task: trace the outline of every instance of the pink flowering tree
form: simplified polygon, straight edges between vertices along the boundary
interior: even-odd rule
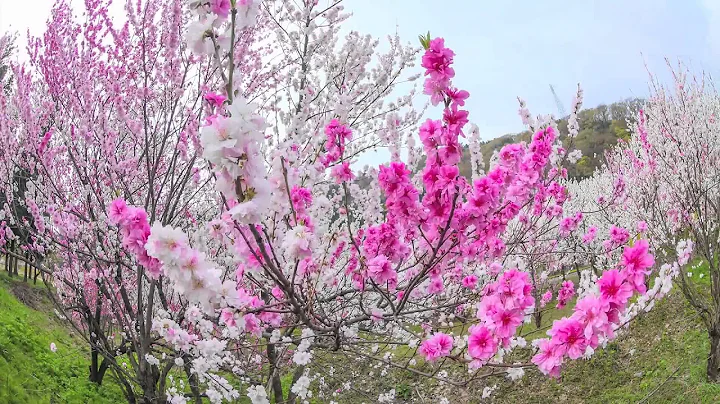
[[[118,24],[109,17],[109,1],[85,1],[84,22],[77,22],[68,1],[56,2],[44,36],[29,39],[29,65],[10,65],[15,79],[11,91],[0,97],[0,139],[4,152],[0,166],[3,193],[12,199],[2,206],[2,243],[14,241],[11,229],[20,229],[28,249],[47,258],[41,268],[52,291],[61,316],[66,316],[89,344],[91,353],[90,380],[100,384],[107,372],[117,379],[129,402],[156,402],[164,393],[170,365],[154,366],[148,358],[158,349],[156,336],[151,332],[153,318],[160,312],[184,313],[187,302],[160,273],[158,266],[142,266],[149,258],[137,258],[125,250],[144,243],[150,231],[140,228],[124,239],[118,237],[106,207],[118,196],[143,209],[132,221],[136,224],[148,221],[188,228],[215,216],[219,212],[210,192],[212,186],[206,163],[199,155],[201,118],[222,103],[224,97],[209,90],[220,87],[217,61],[197,57],[185,44],[188,23],[195,18],[181,3],[150,0],[125,3],[125,20]],[[257,68],[265,51],[261,42],[266,21],[261,20],[251,29],[227,31],[211,39],[216,42],[215,54],[238,62],[236,90],[247,96],[259,96],[272,88],[272,71]],[[186,379],[191,394],[199,398],[197,376],[190,373],[190,367],[174,363],[175,355],[168,360]],[[23,173],[24,190],[18,191],[17,173]],[[229,36],[236,36],[230,48]],[[182,324],[182,313],[175,319]]]
[[[12,66],[19,82],[13,92],[2,99],[3,188],[13,189],[13,173],[20,169],[30,172],[28,188],[17,201],[34,219],[27,223],[7,206],[3,235],[16,223],[30,234],[32,251],[54,258],[41,268],[54,284],[59,310],[69,317],[91,346],[90,379],[100,384],[107,370],[121,382],[129,401],[154,401],[170,390],[199,399],[203,394],[213,399],[234,397],[232,385],[219,376],[207,379],[208,370],[190,361],[196,356],[203,357],[213,350],[212,341],[194,342],[212,323],[198,316],[197,296],[188,299],[185,292],[160,271],[159,261],[143,251],[152,223],[186,229],[205,227],[208,233],[197,236],[209,246],[204,253],[233,262],[224,242],[212,241],[227,230],[218,209],[224,199],[208,191],[210,182],[222,183],[225,173],[212,171],[199,152],[224,158],[224,147],[203,146],[209,135],[197,131],[204,118],[224,109],[223,104],[238,97],[264,104],[261,114],[301,134],[320,126],[325,116],[345,108],[357,127],[373,134],[346,147],[346,158],[375,147],[417,121],[407,96],[390,103],[386,100],[401,78],[401,72],[415,61],[416,48],[400,46],[396,38],[374,68],[375,40],[356,34],[349,35],[338,52],[338,26],[347,16],[337,4],[324,10],[306,7],[312,18],[284,4],[218,1],[165,4],[156,0],[125,5],[127,22],[118,26],[108,16],[108,2],[87,2],[85,24],[77,24],[66,1],[56,4],[45,36],[30,40],[30,66]],[[181,327],[180,337],[187,345],[170,345],[158,338],[155,319],[166,319]],[[271,35],[289,35],[282,43],[297,45],[301,53],[267,54],[268,44],[279,39]],[[185,374],[184,387],[167,386],[168,374]],[[220,138],[243,128],[230,125],[218,128]],[[261,151],[250,144],[246,156],[257,157]],[[236,264],[219,276],[235,278]],[[280,59],[267,65],[260,63],[261,56]],[[259,169],[258,160],[253,160],[245,169]],[[255,190],[260,202],[262,187],[259,182]],[[201,382],[208,388],[202,394],[198,387]],[[117,235],[115,224],[125,229]],[[298,144],[282,146],[297,150]],[[324,73],[316,66],[327,66]]]
[[[608,155],[608,166],[594,178],[598,190],[607,189],[611,182],[623,182],[622,203],[609,214],[627,222],[638,222],[658,252],[665,256],[687,263],[692,248],[701,265],[707,268],[707,273],[694,273],[690,271],[673,271],[672,275],[690,304],[694,307],[707,328],[711,345],[707,366],[707,378],[714,383],[720,381],[720,269],[718,263],[718,251],[720,240],[720,130],[717,123],[720,101],[711,81],[706,77],[694,78],[681,66],[673,71],[674,82],[673,89],[665,88],[656,81],[652,83],[652,95],[635,120],[631,141],[621,144]],[[674,246],[682,239],[688,239],[678,249]],[[702,278],[709,274],[709,280]]]

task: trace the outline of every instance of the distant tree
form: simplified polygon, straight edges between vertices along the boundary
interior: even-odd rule
[[[574,165],[568,168],[568,175],[573,178],[585,178],[591,175],[604,162],[603,158],[605,151],[610,149],[617,144],[618,139],[629,140],[631,132],[627,120],[633,118],[644,102],[642,99],[635,98],[616,102],[609,105],[600,105],[594,108],[585,109],[579,112],[578,117],[579,124],[582,129],[574,140],[573,147],[581,152],[583,157]],[[484,142],[480,145],[485,171],[489,168],[491,158],[494,152],[500,150],[503,146],[521,141],[530,142],[530,132],[526,131],[515,134],[507,134]],[[568,147],[567,140],[568,126],[567,117],[556,121],[564,146]],[[469,178],[469,170],[464,167],[469,167],[469,154],[464,154],[460,165],[462,174]]]
[[[9,64],[9,60],[15,48],[14,42],[16,37],[13,35],[5,34],[0,37],[0,85],[6,93],[10,91],[11,76],[11,72]]]

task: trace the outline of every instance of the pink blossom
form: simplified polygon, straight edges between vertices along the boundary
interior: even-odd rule
[[[311,192],[309,189],[297,186],[294,186],[291,191],[291,200],[293,204],[294,209],[299,212],[302,213],[311,205],[313,200]]]
[[[455,88],[450,88],[446,90],[448,96],[453,102],[459,106],[465,106],[465,100],[469,97],[470,93],[464,90],[459,90]]]
[[[469,275],[465,277],[464,277],[462,281],[463,286],[466,288],[470,289],[474,289],[477,284],[478,280],[477,276],[473,275]]]
[[[42,139],[38,148],[38,154],[42,155],[44,152],[52,136],[52,131],[47,131],[49,132],[46,132]]]
[[[645,281],[646,269],[654,266],[654,258],[649,252],[649,245],[647,240],[639,240],[631,247],[625,247],[620,265],[628,279],[639,293],[645,293],[646,289],[644,281]]]
[[[430,281],[427,288],[427,293],[430,294],[438,294],[444,291],[444,285],[443,278],[440,276],[434,276],[430,278]]]
[[[435,333],[432,337],[422,342],[418,350],[419,353],[424,356],[426,360],[431,362],[437,360],[438,358],[448,356],[452,350],[453,344],[453,339],[449,335],[442,333]]]
[[[108,208],[108,216],[112,224],[120,224],[126,217],[128,213],[128,208],[125,200],[121,199],[115,199]]]
[[[559,320],[554,321],[552,329],[547,333],[551,336],[554,343],[562,353],[566,353],[572,359],[577,359],[583,355],[587,346],[587,341],[584,332],[584,326],[577,320],[570,318],[564,318]]]
[[[384,255],[379,255],[369,260],[367,265],[368,269],[368,274],[372,280],[382,285],[397,279],[397,274],[388,260]]]
[[[612,225],[610,229],[610,236],[612,241],[615,246],[618,246],[626,243],[629,239],[629,235],[628,231],[622,228]]]
[[[230,310],[228,309],[224,309],[221,313],[220,317],[220,321],[227,325],[227,326],[232,327],[236,326],[236,322],[234,317],[234,313]]]
[[[552,377],[559,377],[560,373],[560,369],[563,359],[563,355],[555,344],[548,339],[541,339],[539,345],[539,351],[531,360],[532,363],[536,364],[541,372],[546,375],[550,375]]]
[[[496,275],[499,274],[502,270],[503,269],[502,264],[501,264],[497,262],[490,263],[489,270],[492,275]]]
[[[425,74],[438,81],[444,81],[454,77],[454,70],[449,66],[452,64],[454,56],[454,52],[444,46],[444,38],[436,38],[430,41],[429,46],[422,58],[422,62],[421,64],[426,70]]]
[[[468,346],[468,354],[474,359],[482,361],[487,361],[494,355],[497,350],[497,343],[494,339],[490,331],[484,326],[475,325],[469,329]]]
[[[553,296],[552,291],[548,290],[543,294],[541,298],[540,305],[541,308],[546,306],[545,305],[550,301],[551,301]]]
[[[204,99],[212,106],[216,108],[221,108],[227,98],[226,96],[221,94],[212,92],[209,92],[204,95]],[[224,0],[228,2],[230,1],[228,0]]]
[[[496,313],[492,317],[495,329],[495,333],[497,337],[502,339],[512,337],[515,333],[518,326],[522,323],[524,315],[522,311],[515,309],[507,309],[503,307],[498,309]]]
[[[511,299],[518,299],[523,297],[526,291],[527,279],[527,274],[519,272],[517,269],[512,269],[502,274],[497,283],[498,287],[497,292],[506,298]]]
[[[271,292],[274,297],[279,301],[282,301],[285,297],[285,295],[283,291],[277,286],[276,286],[272,288]]]
[[[597,331],[607,334],[611,334],[612,330],[607,314],[609,307],[608,303],[603,303],[597,296],[587,296],[577,301],[572,318],[573,317],[585,326],[584,333],[586,339],[590,339]]]
[[[261,324],[258,318],[252,313],[248,313],[243,316],[242,319],[245,325],[245,331],[256,336],[261,336],[262,332]]]
[[[323,164],[327,167],[334,162],[338,161],[343,155],[346,142],[352,139],[352,131],[346,126],[341,124],[337,119],[333,119],[325,128],[325,133],[327,137],[325,144],[325,148],[327,153],[321,160]]]
[[[210,10],[214,13],[221,17],[226,18],[228,17],[231,8],[231,4],[230,0],[210,0]]]
[[[637,230],[639,233],[643,233],[647,231],[648,230],[648,226],[646,222],[644,221],[639,221],[637,224]]]
[[[589,228],[587,232],[583,237],[582,239],[584,244],[588,244],[592,242],[596,237],[597,232],[597,228],[593,226]]]
[[[330,173],[337,183],[349,182],[355,177],[350,167],[350,163],[347,161],[333,167]]]
[[[574,286],[573,282],[569,280],[563,282],[560,290],[558,293],[558,303],[556,307],[559,309],[563,309],[570,299],[575,295]]]
[[[629,283],[625,282],[625,277],[617,270],[611,270],[603,273],[602,277],[598,281],[600,291],[603,301],[620,305],[624,305],[633,294],[633,287]]]

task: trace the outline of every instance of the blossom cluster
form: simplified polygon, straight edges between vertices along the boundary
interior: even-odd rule
[[[631,247],[625,247],[619,268],[604,272],[597,283],[599,290],[599,294],[590,294],[578,300],[573,310],[573,315],[554,321],[552,328],[548,332],[549,339],[536,340],[539,351],[531,360],[545,374],[557,377],[565,357],[572,359],[578,359],[587,353],[591,353],[605,342],[614,338],[614,330],[620,325],[621,317],[633,293],[646,294],[645,277],[648,269],[654,265],[654,258],[649,252],[647,240],[639,240]]]
[[[230,208],[229,213],[236,219],[244,223],[257,222],[267,205],[270,191],[270,186],[266,178],[266,172],[261,153],[261,143],[264,138],[263,132],[266,126],[264,119],[255,114],[256,106],[247,103],[242,97],[238,97],[226,108],[230,116],[215,114],[208,118],[209,124],[201,128],[201,144],[203,148],[203,157],[212,164],[217,179],[216,184],[217,188],[229,201]]]
[[[153,257],[149,255],[145,247],[151,232],[150,226],[148,222],[147,213],[141,208],[129,206],[123,199],[116,199],[110,205],[107,212],[110,223],[114,224],[119,226],[122,238],[122,245],[130,252],[134,254],[138,262],[147,270],[149,275],[153,278],[158,278],[161,273],[160,263]]]

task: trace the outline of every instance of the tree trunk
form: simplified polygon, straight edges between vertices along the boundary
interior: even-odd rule
[[[155,404],[163,402],[160,397],[158,397],[156,386],[154,382],[152,381],[150,376],[143,378],[142,388],[143,390],[143,396],[140,400],[140,403],[147,404]]]
[[[15,259],[10,253],[10,252],[14,252],[15,243],[14,239],[9,242],[8,252],[5,263],[6,265],[6,269],[11,277],[13,274],[13,260]]]
[[[27,264],[29,260],[29,252],[26,252],[25,255],[26,260],[24,264],[24,282],[27,282],[28,278],[28,264]]]
[[[542,313],[539,308],[538,308],[534,314],[533,316],[534,318],[534,322],[537,329],[538,329],[541,327],[542,321]]]
[[[131,385],[129,383],[124,377],[118,377],[118,379],[117,379],[121,385],[121,388],[128,402],[128,404],[137,404],[137,400]]]
[[[282,384],[278,368],[276,367],[277,363],[277,356],[274,344],[268,344],[266,350],[268,359],[270,363],[269,375],[271,379],[271,385],[276,404],[277,403],[284,403],[284,397],[282,388]]]
[[[101,362],[99,371],[98,372],[98,377],[97,381],[98,385],[101,385],[104,378],[104,376],[110,365],[110,361],[106,358],[103,358],[102,362]]]
[[[720,383],[720,330],[718,330],[718,326],[716,326],[709,332],[710,344],[711,342],[710,352],[707,363],[707,378],[709,382],[716,383]]]
[[[190,363],[189,361],[185,363],[184,368],[193,397],[194,404],[202,404],[202,400],[201,396],[200,389],[198,382],[198,378],[197,374],[192,374],[191,369]]]
[[[14,275],[18,276],[18,267],[19,261],[17,257],[15,257],[14,261],[13,259]]]
[[[140,371],[137,375],[143,392],[143,397],[141,397],[139,402],[145,404],[150,404],[163,403],[167,401],[162,391],[158,391],[158,381],[160,376],[159,369],[155,366],[145,362],[144,367],[141,364]]]
[[[35,272],[34,271],[34,276],[33,281],[35,285],[37,283],[37,279],[41,272],[39,268],[43,263],[43,257],[38,254],[37,253],[34,257],[33,262],[34,263],[33,267]]]
[[[89,367],[89,380],[94,383],[100,385],[101,382],[98,381],[99,369],[99,354],[96,348],[92,347],[91,350],[91,363]]]
[[[107,358],[103,358],[102,361],[99,361],[99,353],[93,349],[91,353],[91,358],[90,373],[89,380],[99,386],[103,383],[104,376],[110,365],[110,363]]]

